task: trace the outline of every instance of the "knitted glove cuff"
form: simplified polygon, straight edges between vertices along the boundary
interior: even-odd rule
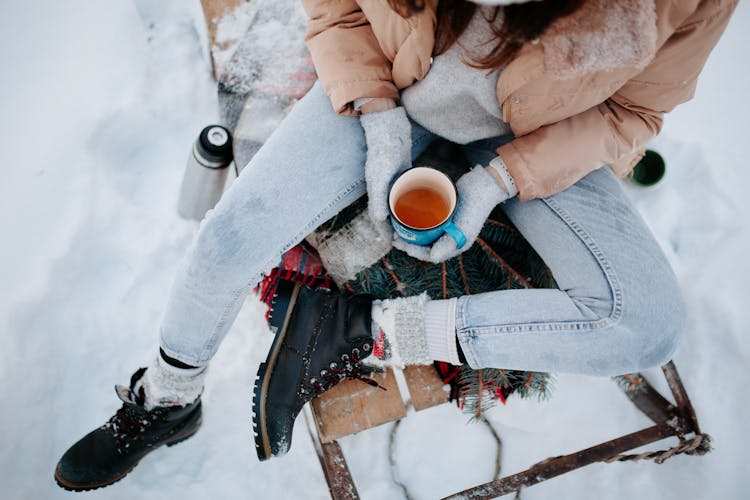
[[[469,172],[461,177],[457,183],[461,207],[457,215],[458,219],[469,217],[469,218],[482,217],[482,221],[474,221],[480,223],[480,228],[492,208],[498,204],[508,199],[509,193],[502,189],[485,167],[478,165]],[[461,228],[461,223],[466,221],[457,220],[456,222]]]
[[[353,100],[354,110],[364,114],[388,110],[397,107],[396,101],[390,98],[361,98],[354,101]]]
[[[373,101],[376,98],[358,98],[353,101],[353,106],[355,111],[360,111],[361,107],[369,102]]]
[[[364,114],[360,116],[360,121],[365,132],[366,139],[368,150],[368,157],[371,153],[382,154],[386,154],[391,151],[394,145],[400,145],[405,147],[411,140],[411,125],[403,107],[399,106],[388,110]]]
[[[518,193],[517,187],[513,179],[508,170],[507,166],[501,157],[498,156],[492,160],[486,169],[493,177],[498,176],[505,186],[509,196],[510,197],[516,196]]]

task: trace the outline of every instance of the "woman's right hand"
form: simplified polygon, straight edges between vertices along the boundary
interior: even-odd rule
[[[389,214],[388,205],[388,189],[391,181],[398,172],[411,165],[411,125],[403,107],[396,107],[388,110],[363,113],[360,119],[365,132],[367,148],[367,155],[365,167],[365,175],[369,200],[368,212],[373,221],[377,222],[386,220]]]

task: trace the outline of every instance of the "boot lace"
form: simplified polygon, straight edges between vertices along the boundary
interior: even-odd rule
[[[321,394],[340,382],[345,379],[352,379],[359,380],[371,386],[376,387],[382,390],[387,389],[368,376],[375,372],[380,373],[384,371],[382,368],[362,364],[359,349],[354,348],[350,354],[342,354],[340,358],[341,362],[335,361],[329,364],[329,368],[320,371],[320,376],[311,378],[303,386],[301,389],[302,394],[314,397]]]
[[[141,438],[143,434],[154,422],[160,418],[161,414],[158,407],[150,412],[146,411],[142,406],[130,403],[124,403],[120,409],[115,413],[103,427],[110,432],[117,442],[117,451],[121,454],[127,452],[133,442]]]

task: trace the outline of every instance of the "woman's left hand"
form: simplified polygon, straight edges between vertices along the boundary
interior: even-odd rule
[[[461,249],[457,247],[456,241],[447,234],[442,235],[432,246],[421,246],[412,244],[394,235],[393,246],[420,260],[436,263],[442,262],[456,256],[470,248],[478,236],[491,211],[495,206],[509,198],[509,195],[482,166],[477,166],[469,172],[460,177],[456,184],[459,202],[452,222],[466,235],[466,242]]]

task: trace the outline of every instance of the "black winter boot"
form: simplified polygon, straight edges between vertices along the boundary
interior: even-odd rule
[[[303,405],[345,378],[355,378],[377,386],[376,382],[364,376],[378,369],[360,364],[372,351],[371,316],[372,295],[360,294],[347,298],[336,292],[309,288],[296,283],[280,280],[272,305],[269,322],[275,338],[265,362],[260,365],[255,383],[253,403],[253,423],[257,455],[261,461],[285,454],[290,447],[294,422]]]
[[[141,367],[131,378],[130,388],[118,385],[115,389],[123,405],[107,423],[91,432],[77,442],[63,455],[56,468],[54,475],[56,482],[63,488],[74,491],[90,490],[109,485],[124,477],[139,461],[143,456],[164,444],[171,446],[192,436],[200,428],[202,415],[200,397],[192,403],[185,406],[163,407],[158,406],[148,411],[144,407],[144,394],[142,386],[137,394],[134,388],[147,369]]]

